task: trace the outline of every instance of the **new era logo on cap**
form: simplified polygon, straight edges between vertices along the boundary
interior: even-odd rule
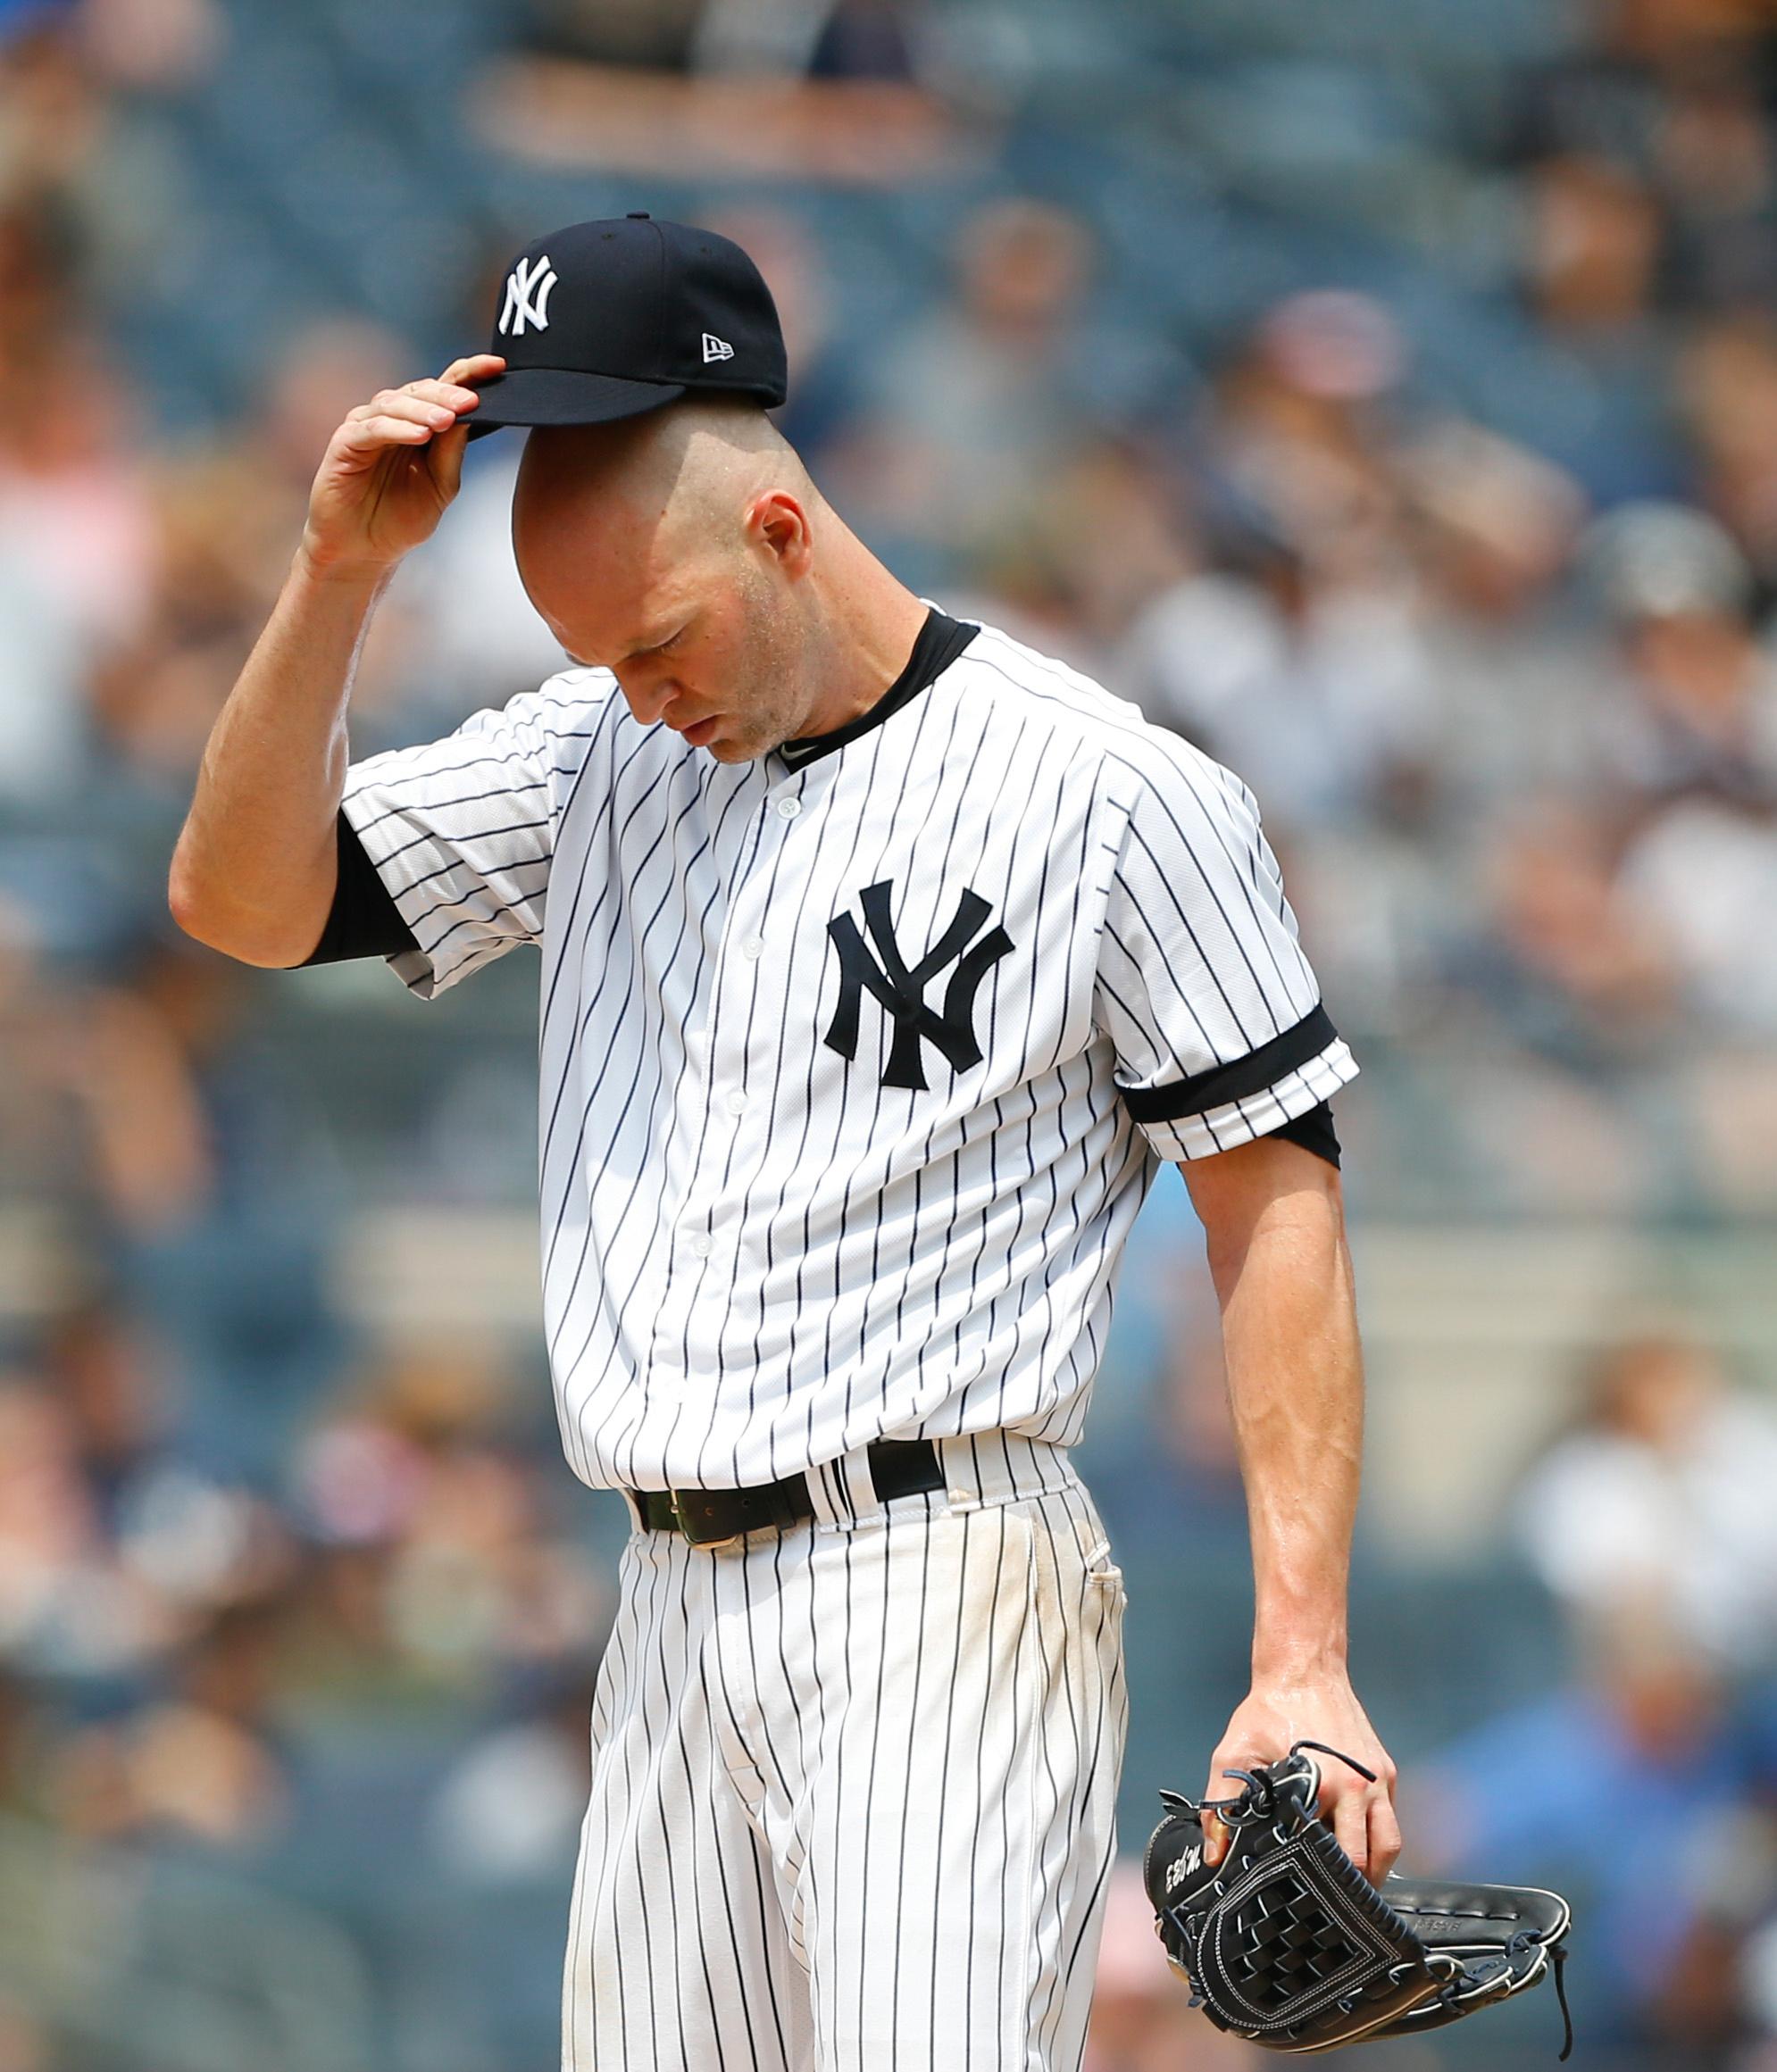
[[[758,270],[744,250],[714,232],[636,215],[567,226],[530,244],[507,271],[490,349],[506,362],[505,373],[478,386],[482,401],[471,421],[471,437],[501,427],[589,424],[632,417],[701,390],[748,395],[768,409],[784,402],[788,368],[777,311]]]

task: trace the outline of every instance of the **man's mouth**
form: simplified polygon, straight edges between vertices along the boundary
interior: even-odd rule
[[[717,714],[709,717],[682,730],[682,737],[691,745],[703,745],[711,738],[719,727],[721,715]]]

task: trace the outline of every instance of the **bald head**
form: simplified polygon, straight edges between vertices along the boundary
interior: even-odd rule
[[[688,399],[615,425],[531,429],[513,498],[513,545],[527,594],[571,657],[612,670],[636,720],[647,726],[662,721],[722,761],[749,760],[792,737],[829,729],[879,695],[904,662],[924,611],[847,528],[816,490],[799,458],[757,404],[723,397]]]
[[[528,437],[513,501],[513,545],[529,596],[571,656],[613,670],[638,720],[664,720],[702,746],[713,741],[705,725],[720,716],[738,753],[755,754],[796,731],[806,670],[797,665],[818,612],[813,582],[816,514],[826,512],[799,459],[758,405],[726,398],[697,398],[612,425],[534,429]]]
[[[513,503],[513,537],[519,563],[534,602],[551,621],[587,579],[588,558],[597,558],[603,583],[617,573],[617,564],[642,554],[670,561],[714,546],[732,550],[752,503],[776,489],[807,507],[813,487],[797,455],[758,406],[738,398],[693,398],[614,424],[537,428],[528,435]]]

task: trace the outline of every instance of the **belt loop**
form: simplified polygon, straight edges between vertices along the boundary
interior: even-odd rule
[[[939,1462],[945,1475],[947,1501],[953,1505],[972,1506],[983,1496],[982,1481],[976,1453],[976,1440],[970,1435],[942,1438],[934,1442]]]
[[[820,1523],[846,1525],[860,1522],[878,1514],[882,1508],[875,1489],[865,1448],[860,1448],[807,1471],[805,1480]]]

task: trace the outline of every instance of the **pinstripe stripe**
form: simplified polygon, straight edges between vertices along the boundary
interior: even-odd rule
[[[1062,1455],[1000,1437],[960,1443],[982,1490],[972,1500],[903,1499],[849,1527],[759,1534],[728,1550],[694,1549],[672,1535],[635,1535],[626,1557],[613,1651],[641,1674],[601,1676],[602,1744],[578,1873],[563,1995],[571,2072],[636,2064],[652,2071],[897,2072],[907,2065],[1075,2072],[1083,2042],[1125,1723],[1118,1588],[1093,1506]]]

